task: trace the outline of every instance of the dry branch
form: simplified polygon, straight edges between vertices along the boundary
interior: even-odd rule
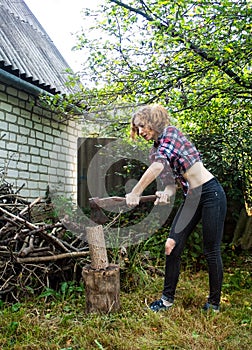
[[[53,205],[43,200],[39,197],[30,203],[15,192],[10,184],[4,183],[0,185],[0,295],[8,300],[12,300],[16,301],[25,296],[31,291],[33,293],[40,293],[46,287],[57,288],[64,280],[70,280],[77,275],[78,265],[79,267],[79,280],[81,277],[81,264],[86,264],[89,253],[87,243],[84,241],[85,233],[81,227],[81,232],[78,237],[66,229],[66,226],[55,217]]]
[[[70,252],[68,253],[55,255],[49,256],[24,258],[17,258],[17,262],[20,263],[38,263],[52,261],[56,261],[62,259],[70,258],[74,258],[85,257],[89,255],[89,252],[87,251],[83,252]]]
[[[26,225],[30,228],[32,229],[36,229],[39,228],[35,225],[34,225],[31,223],[20,217],[15,215],[0,207],[0,211],[2,211],[2,213],[6,215],[11,217],[13,219]]]

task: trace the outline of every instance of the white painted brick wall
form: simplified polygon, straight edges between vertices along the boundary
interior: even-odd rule
[[[22,91],[0,83],[0,175],[3,174],[3,168],[7,171],[5,180],[13,185],[15,190],[20,188],[24,183],[25,185],[19,194],[31,201],[40,196],[44,197],[48,184],[51,190],[59,189],[58,195],[62,195],[66,198],[72,198],[77,201],[77,139],[82,136],[81,126],[78,122],[70,121],[68,125],[58,122],[54,117],[50,111],[46,111],[36,105],[32,106],[33,97]],[[1,182],[4,176],[0,176]]]

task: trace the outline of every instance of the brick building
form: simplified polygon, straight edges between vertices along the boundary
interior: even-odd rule
[[[30,200],[45,195],[47,188],[59,191],[61,195],[77,197],[77,140],[81,135],[81,124],[77,121],[67,121],[63,122],[54,114],[40,104],[39,95],[45,93],[52,95],[72,92],[65,85],[67,78],[66,69],[70,68],[46,32],[29,9],[23,0],[0,0],[0,19],[1,23],[0,45],[0,184],[6,181],[14,185],[16,189],[22,188],[22,195]]]

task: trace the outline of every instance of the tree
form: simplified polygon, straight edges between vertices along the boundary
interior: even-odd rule
[[[239,107],[247,108],[251,101],[250,95],[252,90],[251,71],[252,40],[251,35],[251,20],[252,10],[247,1],[180,1],[159,0],[154,2],[149,0],[144,1],[140,0],[130,1],[109,0],[101,8],[96,17],[96,25],[91,27],[89,32],[83,32],[79,39],[79,48],[86,47],[89,52],[83,70],[92,82],[98,83],[103,82],[106,87],[104,93],[111,100],[120,97],[128,101],[149,103],[160,99],[168,103],[177,111],[202,107],[214,100],[224,98],[232,101],[239,99]],[[96,37],[91,33],[98,29],[100,35]],[[86,16],[91,16],[90,12],[86,9]]]
[[[129,1],[107,0],[95,14],[86,8],[85,15],[89,18],[94,15],[94,24],[79,36],[76,49],[86,49],[89,53],[86,57],[83,70],[95,86],[93,89],[83,90],[85,101],[95,110],[106,107],[113,108],[122,104],[143,104],[158,102],[167,106],[172,116],[197,140],[200,135],[208,138],[210,134],[216,151],[211,154],[209,150],[209,143],[200,142],[209,154],[209,164],[218,175],[222,171],[221,179],[227,186],[232,187],[234,183],[241,182],[247,206],[251,208],[251,160],[252,148],[250,136],[252,123],[251,116],[252,68],[251,62],[252,52],[252,11],[251,2],[242,0],[210,0],[179,0],[175,1],[167,0],[135,0]]]
[[[246,203],[247,211],[251,213],[252,191],[251,159],[252,149],[251,138],[252,120],[251,116],[252,68],[251,62],[252,52],[252,10],[251,1],[235,0],[108,0],[95,12],[86,8],[85,15],[88,20],[93,19],[93,24],[78,36],[78,43],[75,48],[86,50],[82,79],[89,87],[83,86],[77,100],[81,99],[91,112],[103,115],[103,120],[117,125],[117,131],[128,124],[129,117],[122,114],[120,108],[125,105],[129,106],[157,102],[165,105],[174,119],[194,140],[205,155],[207,165],[220,179],[228,191],[229,197]]]

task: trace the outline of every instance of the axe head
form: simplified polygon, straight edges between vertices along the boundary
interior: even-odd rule
[[[96,203],[99,201],[99,198],[90,198],[89,201],[90,206],[91,210],[90,219],[96,223],[102,225],[108,222],[109,220],[109,219],[104,213],[100,206]]]

